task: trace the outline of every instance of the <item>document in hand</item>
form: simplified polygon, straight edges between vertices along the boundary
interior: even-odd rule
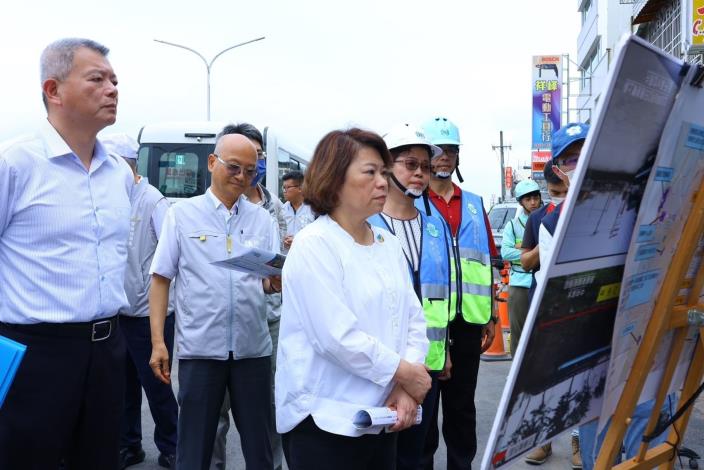
[[[8,392],[11,384],[19,367],[21,361],[26,350],[26,346],[2,336],[0,336],[0,408]]]
[[[276,276],[280,276],[286,256],[257,248],[253,247],[239,246],[234,251],[234,256],[228,259],[213,262],[212,264],[220,267],[265,277]]]
[[[364,429],[372,426],[387,425],[394,425],[397,421],[397,412],[387,407],[374,407],[358,411],[354,416],[353,423],[358,429]],[[418,405],[416,420],[416,425],[422,421],[422,406]]]

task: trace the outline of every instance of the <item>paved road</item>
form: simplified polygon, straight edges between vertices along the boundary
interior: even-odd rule
[[[477,414],[478,442],[479,454],[474,462],[474,467],[479,468],[481,457],[489,435],[494,417],[510,366],[511,362],[481,362],[476,398]],[[685,446],[693,449],[704,457],[704,397],[700,397],[696,404],[684,442]],[[151,439],[153,432],[153,424],[145,399],[142,409],[144,439],[143,445],[147,454],[146,462],[129,468],[135,470],[160,469],[156,462],[158,452]],[[571,469],[570,460],[571,454],[570,435],[559,437],[553,444],[553,456],[541,468],[547,470],[559,470]],[[233,425],[230,429],[227,446],[228,454],[228,469],[245,469],[239,444],[239,438]],[[442,443],[435,459],[436,469],[444,469],[446,456],[445,449]],[[536,470],[536,468],[521,461],[510,468],[524,470],[528,469]],[[684,469],[688,462],[684,460]],[[699,461],[703,469],[704,462]],[[178,376],[175,369],[173,376]]]

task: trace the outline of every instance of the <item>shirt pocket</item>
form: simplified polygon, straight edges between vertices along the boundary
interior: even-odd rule
[[[240,244],[245,247],[250,248],[257,248],[263,250],[270,251],[269,239],[266,235],[252,233],[242,232],[240,235]]]
[[[216,256],[219,252],[222,245],[223,250],[222,253],[225,254],[225,235],[209,229],[202,229],[204,230],[199,230],[188,232],[185,237],[186,250],[204,253],[209,253],[213,256]]]

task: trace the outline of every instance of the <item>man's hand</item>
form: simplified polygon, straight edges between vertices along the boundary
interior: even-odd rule
[[[169,357],[168,351],[164,343],[159,344],[154,344],[152,348],[152,352],[149,364],[156,378],[166,384],[171,384],[170,378]]]
[[[482,327],[481,336],[482,340],[481,345],[481,353],[484,353],[491,345],[494,339],[495,333],[495,324],[493,320],[490,320],[487,324]]]
[[[268,294],[280,293],[282,288],[281,276],[271,276],[262,280],[262,286],[265,293]]]
[[[394,376],[394,380],[403,387],[404,390],[418,403],[422,403],[427,393],[431,386],[431,379],[427,369],[423,364],[414,364],[402,359]]]
[[[291,246],[293,241],[293,235],[287,235],[286,237],[285,235],[283,242],[284,246],[286,249],[290,249]]]
[[[446,359],[445,364],[443,369],[438,376],[438,380],[447,380],[451,378],[451,374],[452,364],[449,349],[446,354]]]
[[[417,409],[418,404],[403,388],[400,384],[396,384],[392,390],[385,403],[386,406],[397,412],[397,422],[393,426],[389,428],[389,431],[396,432],[406,429],[414,425],[416,421]]]

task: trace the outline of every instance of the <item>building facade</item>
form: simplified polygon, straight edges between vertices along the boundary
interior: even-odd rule
[[[578,0],[578,10],[581,14],[582,24],[577,43],[578,49],[576,63],[578,67],[577,86],[572,85],[570,94],[577,97],[570,102],[575,104],[568,117],[581,122],[590,122],[598,105],[616,45],[624,33],[634,33],[669,53],[692,63],[703,63],[703,53],[692,49],[692,31],[700,28],[704,38],[704,23],[700,26],[693,24],[693,12],[699,7],[704,7],[704,0]]]

